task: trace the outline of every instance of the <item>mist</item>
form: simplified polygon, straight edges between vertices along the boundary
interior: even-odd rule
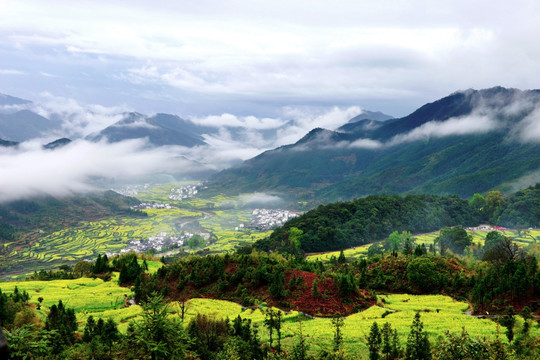
[[[173,147],[149,148],[144,140],[132,140],[111,144],[104,142],[94,143],[83,140],[77,140],[63,147],[52,150],[43,150],[38,140],[21,144],[18,148],[0,148],[0,166],[2,173],[0,180],[0,202],[6,202],[22,198],[28,198],[41,195],[63,196],[99,190],[98,184],[119,181],[132,181],[140,177],[163,172],[171,173],[188,176],[194,172],[203,170],[204,166],[197,166],[191,161],[179,157],[178,149]]]

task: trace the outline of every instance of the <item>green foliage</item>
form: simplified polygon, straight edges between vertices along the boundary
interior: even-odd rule
[[[426,232],[439,229],[444,226],[463,225],[478,225],[479,215],[466,201],[454,196],[438,196],[410,195],[405,197],[380,195],[382,196],[370,196],[348,202],[338,203],[321,206],[289,221],[280,228],[276,229],[269,238],[255,243],[255,247],[262,250],[275,250],[292,253],[289,240],[291,228],[298,229],[302,232],[298,236],[303,252],[316,252],[342,249],[384,239],[397,230],[401,231],[400,244],[410,237],[410,233],[402,231]],[[389,250],[397,245],[397,240],[389,240],[388,245]],[[292,232],[298,234],[296,230]]]
[[[472,238],[461,226],[457,226],[452,228],[446,227],[441,230],[439,235],[436,240],[439,246],[441,254],[445,253],[447,248],[458,254],[463,254],[466,247],[472,244]]]
[[[409,281],[413,286],[417,286],[423,292],[427,293],[436,291],[439,287],[441,275],[436,269],[435,264],[431,258],[427,257],[419,257],[411,260],[407,267],[407,277]]]
[[[496,224],[507,226],[520,228],[537,227],[540,225],[540,183],[518,192],[509,197],[496,208],[493,216]]]
[[[65,308],[61,300],[60,300],[57,305],[52,305],[51,307],[45,323],[45,329],[48,331],[54,331],[54,338],[53,342],[54,346],[53,353],[59,353],[63,347],[71,345],[75,341],[74,335],[77,328],[76,316],[74,310],[70,308]]]
[[[135,335],[138,344],[142,347],[143,351],[154,359],[184,359],[186,355],[188,340],[187,336],[180,323],[175,319],[171,319],[167,316],[168,312],[168,308],[162,296],[153,293],[143,304],[143,309],[142,320],[136,324]]]
[[[334,316],[331,321],[333,326],[334,333],[333,342],[333,349],[334,353],[339,353],[342,349],[344,339],[343,336],[343,332],[344,322],[343,318],[338,316]]]
[[[413,321],[410,332],[407,339],[406,354],[406,360],[431,360],[431,345],[427,336],[423,329],[423,324],[420,318],[420,314],[421,313],[417,312]]]
[[[369,360],[378,360],[380,357],[380,348],[382,341],[382,337],[378,327],[377,322],[373,322],[369,335],[367,339],[369,354]]]

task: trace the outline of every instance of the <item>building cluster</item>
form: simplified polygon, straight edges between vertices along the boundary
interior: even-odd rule
[[[501,231],[507,230],[507,228],[505,227],[497,226],[493,226],[485,224],[482,224],[476,227],[469,227],[465,228],[465,230],[476,231],[492,231],[496,230]]]
[[[148,203],[144,202],[140,204],[135,206],[130,207],[133,209],[172,209],[177,208],[167,203]]]
[[[121,254],[133,251],[139,253],[154,249],[159,252],[166,248],[177,248],[186,245],[189,240],[196,234],[192,233],[186,232],[180,235],[170,235],[166,232],[162,232],[154,236],[149,237],[147,241],[133,239],[128,242],[128,246],[120,251]],[[208,241],[210,237],[210,233],[198,233],[205,241]]]
[[[199,182],[198,184],[182,186],[177,188],[172,188],[169,197],[170,200],[181,201],[185,199],[189,199],[194,197],[198,192],[198,191],[197,187],[201,185]]]
[[[298,213],[286,210],[280,209],[256,209],[252,211],[252,217],[249,223],[249,228],[264,231],[270,230],[280,226],[290,219],[299,216]]]

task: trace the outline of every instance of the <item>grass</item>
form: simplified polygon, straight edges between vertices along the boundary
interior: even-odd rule
[[[421,319],[432,342],[447,330],[457,333],[464,327],[472,337],[495,338],[498,326],[492,321],[465,315],[464,311],[468,308],[468,303],[456,301],[449,297],[441,295],[424,295],[392,294],[378,296],[378,304],[345,318],[343,331],[345,348],[352,353],[366,350],[366,337],[374,320],[380,327],[387,321],[396,329],[403,345],[410,330],[410,326],[417,311],[421,311]],[[27,291],[31,297],[30,304],[38,304],[38,297],[43,297],[41,316],[45,317],[49,307],[61,300],[68,307],[73,308],[76,313],[80,331],[83,330],[87,318],[91,315],[95,318],[112,319],[118,324],[120,331],[125,332],[130,321],[139,319],[143,309],[139,306],[123,307],[124,294],[131,295],[131,289],[118,286],[118,274],[114,274],[112,281],[104,282],[99,279],[83,278],[71,280],[36,281],[0,282],[0,289],[5,293],[11,293],[16,285],[20,291]],[[333,329],[330,318],[308,318],[295,311],[283,313],[282,333],[284,347],[294,346],[299,328],[299,319],[302,319],[303,334],[308,338],[312,350],[316,352],[322,348],[331,348],[333,336]],[[258,327],[262,341],[268,341],[269,335],[264,325],[264,308],[246,309],[238,304],[222,300],[196,298],[188,301],[185,325],[198,314],[205,314],[212,317],[233,319],[239,315],[243,318],[251,319],[253,324]],[[169,305],[169,316],[178,318],[180,311],[178,303],[172,301]],[[540,327],[534,324],[531,329],[531,336],[540,338]],[[157,262],[147,261],[151,269],[158,269]],[[522,324],[523,320],[518,318],[518,324]]]

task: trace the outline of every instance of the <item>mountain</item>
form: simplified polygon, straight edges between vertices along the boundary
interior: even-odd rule
[[[58,139],[45,145],[43,145],[43,149],[51,150],[65,146],[72,142],[73,141],[67,138],[61,138],[59,139]]]
[[[536,137],[524,129],[536,131],[534,113],[540,106],[540,90],[524,91],[497,87],[492,89],[459,91],[439,100],[425,105],[406,117],[388,120],[384,122],[366,119],[347,124],[347,131],[313,130],[296,143],[268,151],[237,166],[217,174],[208,185],[222,191],[249,192],[253,191],[280,192],[290,194],[300,199],[322,202],[345,200],[370,194],[412,193],[457,194],[467,197],[475,193],[503,187],[525,176],[538,173],[540,162],[540,134]]]
[[[29,110],[21,110],[14,113],[4,114],[0,112],[0,138],[12,141],[23,141],[42,136],[46,132],[54,130],[59,128],[60,123],[56,121],[52,121]]]
[[[94,141],[98,141],[105,138],[112,142],[118,142],[129,139],[147,138],[150,143],[155,146],[170,145],[179,145],[187,147],[192,147],[205,144],[195,125],[174,115],[160,114],[150,117],[137,113],[127,113],[124,119],[104,129],[98,133],[90,135],[88,139]]]
[[[0,140],[0,146],[3,147],[14,147],[18,145],[19,144],[18,142],[8,141],[1,139]]]
[[[19,105],[27,104],[31,103],[31,101],[23,99],[0,93],[0,106]]]

